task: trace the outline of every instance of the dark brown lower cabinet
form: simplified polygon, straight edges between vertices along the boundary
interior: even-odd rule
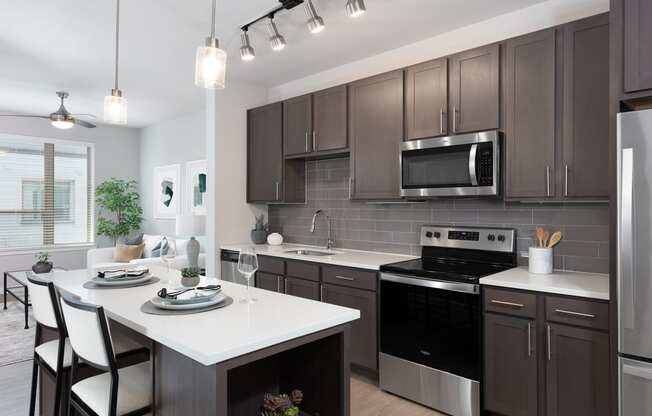
[[[283,290],[282,283],[283,277],[278,275],[262,272],[257,272],[256,275],[256,282],[255,287],[263,289],[278,292],[282,292]]]
[[[537,397],[538,391],[537,374],[536,327],[536,322],[531,320],[489,313],[485,313],[485,409],[498,414],[508,416],[535,416],[537,412]]]
[[[547,416],[606,416],[610,414],[609,351],[609,337],[607,333],[564,325],[548,324],[547,328],[549,340],[549,352],[546,369],[547,391]]]
[[[320,290],[318,282],[301,279],[290,277],[286,277],[284,290],[286,294],[290,295],[304,298],[319,301],[320,299]]]
[[[353,323],[351,334],[351,363],[363,367],[373,370],[377,370],[377,359],[378,355],[377,346],[377,302],[376,292],[328,284],[322,284],[322,301],[328,303],[360,310],[361,318]]]

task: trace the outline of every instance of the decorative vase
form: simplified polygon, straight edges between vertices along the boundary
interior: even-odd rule
[[[255,229],[251,231],[251,239],[254,244],[263,244],[266,242],[268,233],[267,230],[263,229]]]
[[[37,262],[32,266],[32,270],[35,274],[39,274],[48,273],[52,270],[53,266],[52,262]]]
[[[188,260],[188,267],[194,269],[198,269],[199,265],[198,264],[198,260],[200,249],[200,244],[195,237],[191,237],[188,242],[186,247],[186,251]]]
[[[182,277],[181,280],[181,285],[184,287],[196,287],[200,282],[200,278],[201,277],[198,276],[194,277]]]
[[[278,246],[282,244],[283,242],[283,237],[281,234],[277,233],[271,233],[267,238],[267,243],[270,245],[274,246]]]

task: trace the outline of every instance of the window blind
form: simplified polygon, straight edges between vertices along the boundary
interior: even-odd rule
[[[0,250],[23,249],[40,249],[74,244],[91,243],[94,239],[92,162],[92,148],[87,144],[9,135],[0,135]]]

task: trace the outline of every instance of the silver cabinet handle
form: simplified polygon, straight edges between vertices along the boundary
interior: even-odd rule
[[[353,177],[349,177],[349,181],[348,198],[349,200],[352,199],[353,189]]]
[[[323,302],[324,302],[324,286],[322,283],[320,286],[320,301]]]
[[[525,307],[525,305],[520,303],[516,303],[504,301],[495,300],[491,299],[490,303],[499,305],[503,306],[507,306],[521,309]]]
[[[279,201],[277,200],[281,199],[279,197],[280,192],[279,187],[280,189],[280,184],[279,182],[275,182],[275,200]]]
[[[286,277],[284,280],[284,293],[287,294],[288,292],[288,280]]]
[[[469,171],[470,181],[472,186],[477,186],[478,184],[476,169],[476,160],[478,144],[477,143],[472,145],[469,154],[469,161],[468,159],[469,167]]]
[[[440,107],[440,134],[443,134],[444,130],[443,121],[443,117],[444,113],[443,108]]]
[[[619,253],[620,265],[619,269],[620,275],[620,294],[619,305],[622,315],[622,327],[628,329],[634,329],[635,323],[635,305],[636,301],[634,287],[634,258],[635,254],[634,237],[634,179],[633,175],[634,167],[633,148],[624,148],[622,151],[621,167],[618,173],[619,177],[620,207],[620,215],[619,222],[621,243]]]
[[[547,325],[547,355],[548,361],[551,361],[552,354],[551,349],[551,329],[550,325]]]
[[[354,281],[356,279],[351,277],[346,276],[336,275],[335,278],[342,280],[350,281]]]
[[[307,130],[305,133],[305,151],[306,153],[309,152],[309,134]]]
[[[576,317],[586,318],[591,319],[595,319],[596,315],[592,314],[576,312],[560,309],[555,309],[555,312],[560,314],[573,316]]]
[[[546,166],[546,196],[550,196],[550,166]]]
[[[528,347],[528,356],[529,358],[532,354],[532,345],[531,334],[532,326],[531,322],[529,322],[527,323],[527,327]]]
[[[313,129],[312,136],[312,151],[316,151],[317,147],[316,142],[316,133]]]
[[[457,110],[455,106],[453,106],[453,121],[452,130],[454,134],[457,130]]]
[[[282,277],[281,276],[277,276],[277,292],[280,293],[281,293],[281,281]]]
[[[564,189],[564,196],[568,196],[568,178],[569,168],[567,164],[565,166],[565,170]]]

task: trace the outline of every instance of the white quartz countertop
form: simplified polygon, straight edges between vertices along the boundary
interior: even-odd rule
[[[283,244],[279,246],[243,244],[225,244],[220,247],[224,250],[239,251],[246,247],[255,247],[256,254],[291,259],[316,262],[326,264],[365,269],[378,270],[382,265],[415,259],[419,257],[414,256],[355,250],[337,248],[330,250],[318,246],[314,246],[293,244]],[[304,249],[334,253],[330,256],[312,256],[287,253],[290,250]]]
[[[487,285],[557,294],[606,300],[609,300],[609,276],[605,274],[588,273],[565,271],[555,271],[551,274],[547,275],[529,273],[527,267],[518,267],[488,276],[480,279],[480,284]]]
[[[234,299],[233,304],[223,308],[197,314],[166,316],[146,314],[140,311],[141,305],[153,297],[163,287],[174,288],[179,286],[180,276],[178,271],[172,270],[169,275],[164,268],[150,268],[154,275],[161,278],[161,282],[144,286],[119,289],[86,289],[81,286],[89,279],[90,272],[86,270],[68,271],[57,271],[52,274],[52,279],[58,288],[78,296],[84,301],[103,306],[109,317],[163,345],[206,365],[211,365],[258,350],[359,319],[360,311],[352,309],[255,288],[251,288],[252,296],[259,301],[254,304],[241,303],[237,300],[246,297],[246,286],[224,281],[204,278],[200,284],[219,283],[225,293]]]

